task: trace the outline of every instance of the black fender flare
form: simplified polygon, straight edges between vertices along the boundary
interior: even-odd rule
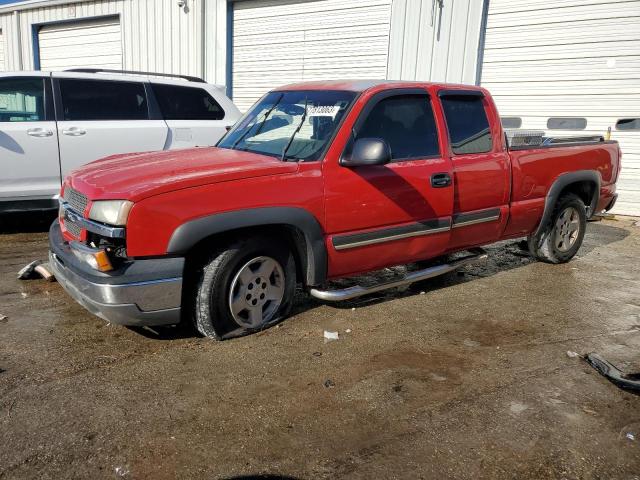
[[[201,241],[210,236],[242,228],[281,225],[293,227],[302,232],[306,246],[306,284],[311,285],[319,285],[326,282],[328,258],[323,230],[315,216],[307,210],[297,207],[265,207],[225,212],[211,215],[191,220],[179,226],[172,234],[167,247],[167,253],[173,255],[184,254]]]
[[[599,200],[600,192],[601,178],[598,172],[593,170],[582,170],[578,171],[565,173],[558,176],[551,186],[546,196],[543,214],[540,222],[533,235],[538,235],[543,227],[548,221],[553,213],[554,208],[562,191],[568,186],[575,183],[587,181],[593,183],[595,186],[591,201],[587,207],[589,208],[588,215],[589,218],[594,214]]]

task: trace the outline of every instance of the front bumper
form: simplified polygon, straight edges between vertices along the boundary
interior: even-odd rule
[[[182,285],[182,276],[184,265],[184,258],[167,258],[130,261],[117,270],[106,273],[98,272],[76,258],[62,235],[57,219],[51,226],[49,234],[50,249],[49,258],[52,272],[65,291],[90,312],[112,323],[133,326],[153,326],[175,324],[180,321]]]

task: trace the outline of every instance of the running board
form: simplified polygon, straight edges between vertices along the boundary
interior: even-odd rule
[[[408,273],[401,279],[368,287],[364,287],[358,285],[342,289],[332,290],[320,290],[314,288],[310,290],[310,294],[316,298],[325,301],[334,302],[348,300],[364,295],[402,286],[428,279],[445,274],[465,266],[481,260],[485,260],[488,256],[487,252],[479,247],[468,251],[472,254],[450,263],[435,266],[425,269]]]

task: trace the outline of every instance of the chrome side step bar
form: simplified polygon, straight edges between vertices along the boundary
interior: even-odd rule
[[[310,294],[314,297],[323,301],[334,302],[348,300],[364,295],[402,286],[428,279],[445,274],[477,261],[485,260],[488,256],[487,252],[480,248],[469,250],[472,254],[450,263],[435,266],[409,273],[401,279],[368,287],[364,287],[358,285],[342,289],[332,290],[321,290],[314,288],[310,290]]]

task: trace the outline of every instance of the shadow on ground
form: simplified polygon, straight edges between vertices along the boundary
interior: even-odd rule
[[[0,214],[0,234],[33,233],[37,233],[48,232],[51,224],[57,215],[57,211],[53,210],[47,210],[45,211],[8,213]]]

